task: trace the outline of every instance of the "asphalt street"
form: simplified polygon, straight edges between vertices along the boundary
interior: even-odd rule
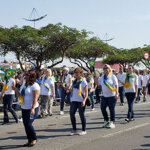
[[[15,149],[22,150],[28,149],[39,150],[150,150],[150,97],[147,97],[148,101],[134,104],[135,117],[135,121],[129,122],[131,123],[126,123],[124,119],[126,118],[127,110],[127,104],[124,106],[119,106],[119,102],[117,103],[116,108],[116,129],[108,129],[102,128],[103,122],[103,118],[100,109],[100,105],[96,103],[96,108],[94,112],[89,108],[86,109],[87,129],[87,135],[83,136],[76,135],[74,136],[69,136],[69,132],[71,131],[71,126],[69,114],[69,106],[65,107],[65,115],[59,115],[59,107],[54,107],[54,112],[53,116],[42,119],[35,119],[34,125],[38,137],[38,141],[36,145],[31,148],[26,148],[21,146],[27,142],[25,133],[24,128],[22,123],[16,124],[11,118],[11,123],[7,125],[0,125],[0,149],[15,150]],[[77,126],[80,131],[81,129],[80,119],[77,112],[76,119],[77,117]],[[3,114],[0,114],[0,123],[2,122]],[[17,112],[19,116],[21,112]],[[10,114],[8,115],[12,118]]]

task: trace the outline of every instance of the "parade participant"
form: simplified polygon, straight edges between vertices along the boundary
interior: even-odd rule
[[[73,135],[78,134],[77,132],[76,125],[76,121],[75,114],[78,108],[79,112],[79,115],[81,120],[82,126],[82,132],[80,132],[79,135],[85,135],[86,133],[86,120],[84,112],[85,114],[85,106],[86,100],[88,96],[88,88],[86,80],[83,77],[83,72],[82,68],[79,67],[74,70],[75,80],[73,81],[71,99],[70,116],[71,121],[73,129],[70,133],[70,135]]]
[[[146,100],[146,92],[147,84],[149,79],[147,75],[145,69],[143,72],[143,102],[147,101]]]
[[[14,87],[16,83],[15,81],[15,77],[14,73],[12,76],[12,69],[11,71],[10,69],[6,71],[6,75],[7,73],[8,75],[9,76],[5,75],[5,78],[2,93],[1,91],[0,100],[2,99],[2,96],[3,98],[3,105],[4,114],[3,123],[2,123],[3,125],[9,123],[8,109],[10,111],[14,118],[16,123],[18,123],[18,117],[15,111],[12,107],[13,101],[15,98],[15,92],[12,88],[13,85]],[[3,94],[4,96],[4,98],[3,96]]]
[[[129,122],[133,120],[134,120],[134,113],[133,109],[134,99],[138,98],[137,97],[138,89],[138,77],[134,72],[134,67],[131,65],[129,65],[128,70],[124,79],[125,94],[128,104],[128,110],[127,119],[126,117],[125,121]]]
[[[39,97],[40,91],[40,87],[36,81],[36,73],[33,71],[28,71],[30,72],[26,72],[25,77],[26,80],[22,85],[20,89],[20,93],[14,86],[13,88],[16,92],[19,97],[19,100],[21,104],[22,114],[23,122],[28,141],[24,146],[26,146],[31,147],[35,145],[37,141],[37,137],[33,126],[32,124],[36,118],[38,114],[39,106],[39,105],[37,101]]]
[[[92,106],[91,104],[91,109],[92,111],[95,110],[95,106],[94,97],[94,80],[90,72],[88,72],[86,80],[88,84],[88,94],[90,98],[91,102]]]
[[[138,77],[138,90],[137,97],[135,102],[138,103],[140,100],[140,96],[142,91],[143,91],[142,87],[143,89],[143,77],[137,69],[136,73]]]
[[[120,65],[119,72],[116,77],[117,77],[118,81],[119,90],[120,102],[120,106],[123,106],[124,104],[124,94],[125,96],[124,89],[124,85],[123,81],[125,74],[123,71],[123,67],[121,66]]]
[[[53,79],[51,77],[52,74],[51,69],[46,69],[45,72],[45,74],[42,79],[40,86],[40,117],[44,117],[48,115],[51,116],[52,116],[52,111],[53,101],[55,97],[55,89]]]
[[[62,83],[61,97],[60,110],[60,115],[63,115],[64,113],[64,107],[65,97],[67,96],[68,103],[70,103],[70,94],[72,93],[69,92],[72,85],[72,78],[70,74],[69,73],[69,68],[65,67],[63,70]]]
[[[98,71],[95,71],[94,74],[94,86],[96,98],[96,100],[95,104],[100,103],[100,97],[101,89],[99,85],[98,87],[98,80],[100,76],[100,75]]]
[[[118,82],[116,76],[112,74],[111,69],[111,67],[109,65],[105,64],[103,69],[104,73],[101,78],[100,78],[98,82],[99,82],[99,86],[100,84],[102,88],[102,96],[101,105],[101,109],[104,119],[104,123],[103,127],[111,128],[115,128],[115,123],[114,125],[115,119],[115,107],[117,99],[119,95],[118,94]],[[107,106],[109,107],[110,115],[110,122],[109,119],[108,114],[106,110]]]

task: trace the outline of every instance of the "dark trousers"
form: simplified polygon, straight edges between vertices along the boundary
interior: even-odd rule
[[[105,121],[109,121],[109,119],[108,114],[106,110],[107,106],[109,107],[110,115],[110,121],[116,122],[115,121],[115,111],[116,99],[113,95],[113,97],[102,97],[101,102],[101,110]]]
[[[71,103],[70,112],[70,117],[73,129],[74,130],[76,130],[76,121],[75,114],[78,108],[79,110],[79,115],[81,120],[82,126],[82,131],[85,131],[86,127],[86,120],[84,112],[85,114],[85,107],[82,107],[81,103],[82,104],[81,102],[73,102]]]
[[[3,103],[4,115],[4,122],[8,123],[9,122],[8,109],[10,111],[14,118],[17,123],[18,121],[18,117],[16,113],[12,107],[13,100],[15,97],[15,95],[4,95],[3,99]]]
[[[70,93],[66,93],[66,92],[62,87],[61,94],[61,99],[60,110],[63,111],[64,110],[64,106],[65,98],[67,95],[67,99],[70,105],[70,99],[71,93],[69,92]]]
[[[94,92],[89,92],[89,95],[91,102],[92,105],[91,106],[92,109],[95,108],[94,97]]]
[[[135,93],[127,93],[125,94],[128,104],[128,112],[127,117],[129,120],[133,118],[134,118],[134,114],[133,107],[135,97]]]
[[[120,102],[123,103],[124,103],[124,94],[125,96],[124,90],[124,86],[120,87],[119,86],[119,90]]]
[[[28,109],[22,109],[22,114],[23,122],[25,129],[26,134],[27,136],[28,142],[32,142],[33,140],[37,140],[37,137],[33,126],[32,125],[32,124],[37,116],[38,116],[39,107],[38,107],[36,108],[35,109],[35,113],[33,119],[30,119],[30,111],[32,110]]]
[[[96,103],[99,103],[100,101],[100,91],[102,91],[98,88],[97,87],[95,91],[96,99]]]
[[[138,88],[138,92],[137,96],[136,101],[140,101],[141,88]]]

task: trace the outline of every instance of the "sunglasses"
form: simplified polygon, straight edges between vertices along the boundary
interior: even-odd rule
[[[30,76],[29,72],[28,74],[24,75],[26,76]]]
[[[104,67],[103,70],[108,69],[110,69],[108,67]]]

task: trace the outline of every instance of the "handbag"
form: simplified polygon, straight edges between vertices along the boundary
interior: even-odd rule
[[[84,105],[91,106],[91,101],[89,97],[86,99],[86,104]],[[81,94],[84,99],[84,96],[82,92]]]

